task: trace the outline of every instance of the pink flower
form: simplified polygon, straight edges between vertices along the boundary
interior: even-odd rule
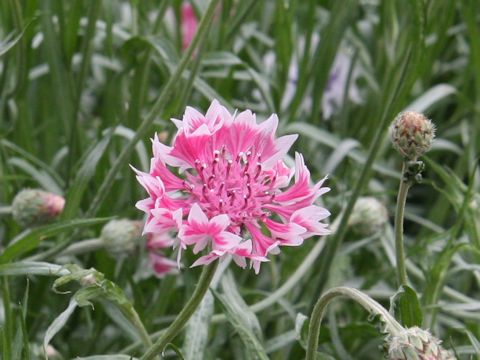
[[[188,48],[194,37],[198,26],[198,22],[193,8],[189,2],[183,2],[181,9],[181,23],[182,41],[182,45],[184,51]]]
[[[149,252],[149,258],[152,268],[157,276],[161,277],[173,271],[177,266],[176,262],[168,258],[163,254],[162,249],[168,248],[173,245],[174,241],[167,233],[162,233],[158,234],[148,233],[146,247]]]
[[[318,197],[330,190],[322,186],[324,179],[311,186],[310,174],[301,155],[297,153],[295,157],[295,170],[288,168],[282,160],[298,135],[274,136],[279,122],[275,114],[258,125],[255,116],[250,110],[234,115],[214,100],[205,115],[188,106],[182,120],[172,119],[178,130],[171,147],[160,143],[157,136],[153,139],[153,156],[149,173],[137,171],[137,179],[148,192],[149,198],[137,202],[137,207],[148,215],[144,232],[158,234],[178,233],[176,246],[182,250],[192,246],[194,254],[207,250],[207,255],[201,257],[191,266],[204,265],[224,256],[231,256],[239,266],[245,267],[248,259],[258,274],[261,262],[267,261],[268,253],[277,254],[282,246],[300,246],[306,238],[316,235],[325,235],[330,232],[322,221],[330,215],[326,209],[314,204]]]

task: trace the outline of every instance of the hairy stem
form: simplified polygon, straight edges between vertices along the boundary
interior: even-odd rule
[[[381,316],[386,326],[387,331],[391,334],[394,335],[401,331],[402,327],[390,314],[387,310],[374,300],[360,291],[352,288],[344,287],[337,287],[329,290],[322,295],[317,302],[313,310],[310,320],[308,338],[306,360],[315,360],[320,330],[321,323],[327,307],[334,298],[341,296],[345,296],[350,298],[358,303],[367,310],[370,314]]]
[[[141,340],[143,344],[146,349],[150,348],[154,345],[153,344],[150,338],[149,334],[145,328],[138,314],[132,305],[127,309],[125,308],[123,309],[124,313],[135,327]]]
[[[93,239],[88,239],[77,242],[71,245],[57,255],[59,256],[74,255],[81,254],[97,250],[103,248],[104,246],[102,239],[98,238],[91,238]]]
[[[407,194],[411,184],[409,180],[405,178],[406,165],[404,161],[402,168],[402,177],[399,188],[397,200],[397,204],[395,218],[395,238],[396,258],[397,278],[398,286],[407,285],[408,281],[405,260],[405,256],[403,236],[403,231],[404,213],[406,201]]]

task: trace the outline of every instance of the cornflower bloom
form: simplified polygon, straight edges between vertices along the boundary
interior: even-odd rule
[[[156,135],[153,140],[153,156],[149,173],[136,170],[138,180],[148,193],[149,197],[137,203],[137,208],[148,214],[143,232],[155,234],[178,233],[175,245],[179,247],[179,258],[182,250],[192,245],[194,255],[207,248],[209,253],[197,259],[192,266],[205,265],[229,254],[239,266],[245,267],[249,259],[257,274],[268,253],[278,253],[281,246],[298,246],[311,236],[329,234],[328,226],[320,221],[331,215],[327,210],[314,204],[315,200],[330,189],[322,186],[324,179],[314,185],[310,185],[310,174],[301,155],[296,153],[294,170],[286,166],[282,160],[298,135],[290,135],[274,138],[279,119],[274,114],[258,125],[255,115],[249,110],[233,115],[214,99],[205,115],[188,106],[182,120],[172,119],[178,130],[171,147],[161,143]]]

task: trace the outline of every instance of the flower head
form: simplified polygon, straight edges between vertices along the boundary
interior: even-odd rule
[[[100,237],[107,251],[114,257],[119,255],[133,252],[139,241],[140,243],[142,222],[128,219],[115,219],[117,220],[112,220],[105,224],[102,229]]]
[[[144,232],[156,234],[178,232],[177,246],[182,250],[191,246],[195,254],[208,248],[208,254],[197,259],[193,266],[206,264],[229,254],[240,267],[246,267],[246,260],[250,260],[258,274],[261,262],[266,261],[268,253],[278,252],[281,246],[297,246],[302,244],[303,240],[314,235],[324,235],[329,233],[326,224],[320,222],[330,215],[327,210],[314,204],[315,200],[330,189],[322,187],[323,181],[310,185],[310,174],[301,155],[297,153],[295,159],[295,170],[289,169],[282,160],[298,135],[287,135],[276,139],[275,134],[278,123],[278,116],[274,115],[257,125],[255,115],[248,110],[234,116],[214,99],[205,116],[188,106],[182,120],[173,120],[178,130],[171,147],[162,144],[156,136],[153,140],[153,156],[150,171],[146,173],[136,170],[138,180],[148,193],[149,197],[137,203],[137,207],[148,214]]]
[[[12,205],[12,215],[16,222],[25,227],[40,225],[47,223],[57,217],[62,213],[65,203],[65,199],[61,196],[38,189],[24,189],[17,194],[13,200]]]
[[[384,204],[374,197],[366,196],[368,197],[360,197],[356,202],[351,216],[348,222],[348,224],[356,233],[367,236],[372,235],[376,233],[383,228],[388,221],[388,213]]]
[[[411,327],[394,336],[390,336],[387,340],[388,344],[388,360],[452,360],[456,359],[453,353],[442,348],[441,341],[433,336],[427,331],[417,327]]]
[[[435,136],[435,127],[432,122],[423,115],[423,114],[411,111],[407,111],[399,114],[393,121],[390,127],[390,134],[393,145],[398,152],[407,159],[415,161],[420,156],[430,149],[430,148]]]

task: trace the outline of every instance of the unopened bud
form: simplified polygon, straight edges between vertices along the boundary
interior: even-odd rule
[[[116,256],[123,253],[128,253],[133,251],[141,238],[141,231],[143,223],[139,221],[135,221],[127,219],[120,219],[118,220],[111,220],[104,226],[101,232],[101,238],[107,251],[113,256]]]
[[[390,136],[394,147],[401,155],[409,160],[414,161],[420,156],[430,149],[432,143],[435,135],[435,127],[431,121],[422,114],[410,111],[406,111],[401,113],[395,118],[390,127]]]
[[[36,189],[24,189],[17,194],[13,200],[12,205],[12,215],[16,222],[25,227],[28,227],[47,223],[60,215],[63,210],[65,202],[64,198],[58,195],[40,190]]]
[[[441,341],[425,330],[415,327],[411,327],[394,336],[390,336],[387,340],[388,352],[388,360],[455,360],[456,358],[454,354],[450,351],[445,350],[441,345]]]
[[[360,197],[356,202],[348,223],[354,232],[367,236],[372,235],[381,230],[388,221],[388,213],[386,208],[379,200],[374,197]]]

